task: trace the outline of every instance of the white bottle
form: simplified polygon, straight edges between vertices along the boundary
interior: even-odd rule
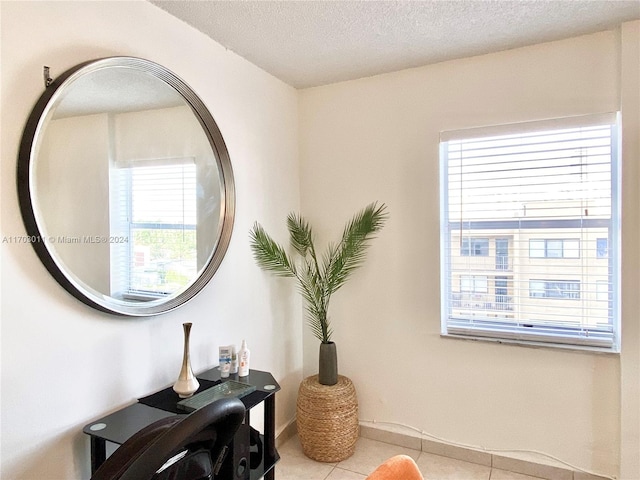
[[[238,359],[236,345],[232,345],[230,346],[231,350],[231,357],[230,374],[237,374],[238,372]]]
[[[219,367],[221,374],[221,378],[225,378],[229,377],[231,367],[232,357],[231,346],[219,346]]]
[[[240,349],[238,353],[239,366],[238,373],[239,377],[245,377],[249,375],[250,350],[247,347],[246,341],[243,339]]]

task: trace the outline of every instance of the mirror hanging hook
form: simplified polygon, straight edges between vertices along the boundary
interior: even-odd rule
[[[49,72],[50,71],[48,66],[44,66],[43,69],[43,73],[45,88],[50,86],[53,82],[54,80],[50,77]]]

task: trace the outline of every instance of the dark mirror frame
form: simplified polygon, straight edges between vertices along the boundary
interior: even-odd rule
[[[230,157],[220,130],[206,106],[187,84],[166,68],[151,61],[133,57],[108,57],[82,63],[66,71],[55,79],[46,82],[46,89],[38,100],[28,118],[20,144],[17,168],[17,191],[23,221],[31,243],[41,261],[57,282],[76,298],[85,304],[104,312],[127,316],[152,316],[173,310],[191,299],[203,289],[218,269],[227,250],[232,234],[235,212],[235,187]],[[35,215],[30,180],[32,167],[35,161],[34,150],[48,110],[59,94],[79,76],[99,69],[110,67],[129,68],[152,75],[177,91],[187,103],[203,128],[217,161],[221,183],[221,198],[220,227],[216,244],[208,262],[194,281],[184,290],[163,300],[136,303],[119,301],[106,296],[99,298],[75,282],[72,276],[59,267],[42,237]]]

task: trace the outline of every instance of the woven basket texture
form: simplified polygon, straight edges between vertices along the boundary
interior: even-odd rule
[[[355,452],[355,445],[359,435],[358,410],[358,405],[355,387],[349,378],[339,375],[337,384],[331,386],[321,385],[318,381],[318,375],[314,375],[303,380],[300,384],[297,401],[297,425],[298,433],[304,453],[310,458],[322,462],[338,462],[350,457]]]

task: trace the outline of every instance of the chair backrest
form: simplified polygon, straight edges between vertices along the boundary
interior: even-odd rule
[[[238,398],[221,399],[203,407],[188,415],[176,415],[162,419],[146,427],[135,434],[119,447],[96,471],[90,480],[149,480],[173,478],[169,473],[156,473],[169,459],[185,451],[187,455],[166,470],[180,468],[180,463],[197,456],[200,464],[203,456],[208,457],[211,469],[215,468],[245,417],[245,406]],[[195,467],[190,478],[184,474],[190,468],[182,468],[183,473],[175,477],[185,480],[208,478],[206,468]]]

